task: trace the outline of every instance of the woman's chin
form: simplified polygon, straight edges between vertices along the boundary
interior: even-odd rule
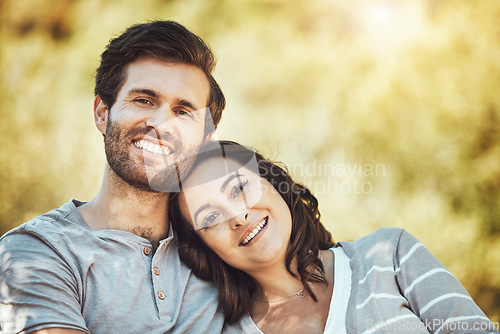
[[[230,261],[226,261],[227,263],[236,268],[246,272],[251,272],[257,270],[262,270],[268,267],[270,268],[275,267],[277,263],[284,262],[285,257],[286,253],[286,247],[276,247],[276,244],[272,245],[261,245],[263,246],[255,245],[255,251],[250,251],[242,256],[243,257],[241,261],[234,261],[234,256]]]

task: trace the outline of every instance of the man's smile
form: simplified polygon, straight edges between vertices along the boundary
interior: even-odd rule
[[[140,139],[142,140],[133,141],[133,144],[136,148],[141,149],[148,152],[161,155],[166,156],[174,152],[168,147],[164,145],[155,144],[150,141],[144,139]]]

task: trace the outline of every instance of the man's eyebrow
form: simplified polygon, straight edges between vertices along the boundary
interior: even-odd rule
[[[134,88],[136,89],[131,89],[128,94],[128,95],[143,94],[148,95],[154,98],[158,98],[159,94],[155,91],[150,89],[140,88]]]
[[[129,91],[128,95],[131,96],[129,95],[143,94],[148,95],[154,98],[159,98],[159,93],[153,90],[144,88],[134,88]],[[176,99],[175,104],[186,107],[194,111],[198,110],[203,108],[198,108],[195,104],[188,100],[184,99],[180,98],[182,99]]]
[[[176,99],[176,104],[186,107],[194,111],[195,111],[202,108],[199,108],[191,102],[185,99],[178,99],[177,101]]]

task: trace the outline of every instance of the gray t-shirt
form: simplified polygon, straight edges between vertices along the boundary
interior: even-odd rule
[[[29,332],[44,328],[57,327],[75,329],[90,333],[220,333],[224,322],[223,315],[217,311],[217,290],[209,283],[198,279],[179,259],[176,239],[171,235],[162,242],[153,256],[150,241],[131,233],[118,230],[92,230],[85,222],[76,207],[83,203],[73,200],[60,207],[34,219],[5,234],[0,240],[0,333]],[[241,332],[236,327],[233,332]]]

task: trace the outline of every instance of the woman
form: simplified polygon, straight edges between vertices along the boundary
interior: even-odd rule
[[[381,229],[357,241],[334,244],[330,234],[321,223],[317,200],[306,187],[294,182],[284,168],[267,160],[261,155],[234,142],[222,141],[209,143],[198,157],[183,184],[181,193],[171,200],[170,219],[179,238],[179,250],[181,258],[197,276],[215,283],[219,290],[219,304],[229,325],[239,320],[246,332],[282,333],[369,333],[380,331],[415,333],[441,332],[487,333],[496,332],[492,324],[475,304],[460,283],[410,234],[400,229]],[[463,331],[454,330],[457,324],[462,325]],[[242,316],[249,313],[253,322]]]

